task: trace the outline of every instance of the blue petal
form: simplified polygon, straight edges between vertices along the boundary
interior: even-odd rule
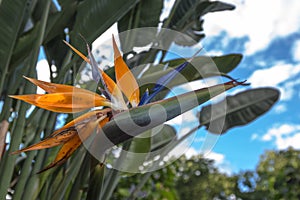
[[[140,102],[140,105],[143,105],[149,103],[164,87],[181,71],[187,66],[189,62],[184,62],[184,63],[180,65],[173,70],[167,74],[161,77],[156,83],[156,84],[152,90],[152,92],[149,96],[149,94],[146,96],[144,101],[142,101],[145,94],[143,94],[142,99]]]
[[[149,92],[148,88],[147,88],[144,94],[143,94],[139,103],[138,106],[144,105],[146,100],[149,98]]]

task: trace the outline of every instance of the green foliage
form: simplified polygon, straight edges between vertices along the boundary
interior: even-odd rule
[[[248,188],[249,192],[244,196],[249,199],[253,199],[262,198],[267,200],[272,199],[300,199],[300,192],[299,188],[300,180],[300,162],[299,164],[300,151],[290,148],[286,150],[274,151],[268,151],[260,157],[260,161],[257,167],[255,172],[246,172],[241,175],[241,179],[244,186]]]
[[[191,159],[182,158],[179,165],[178,176],[179,177],[177,181],[176,188],[179,194],[180,199],[184,200],[193,199],[198,199],[200,198],[205,200],[214,199],[229,199],[230,196],[237,196],[238,189],[237,178],[236,176],[230,176],[222,173],[218,171],[212,160],[205,159],[200,156],[196,157],[192,157]]]

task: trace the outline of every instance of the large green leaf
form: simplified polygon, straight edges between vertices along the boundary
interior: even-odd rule
[[[82,34],[89,43],[93,41],[98,37],[117,21],[121,19],[128,11],[134,7],[139,0],[84,0],[78,7],[77,11],[76,20],[73,29],[70,34],[73,45],[81,51],[86,53],[86,49],[85,45],[79,37],[78,34]]]
[[[144,162],[151,160],[157,155],[161,153],[161,149],[175,138],[176,138],[176,133],[175,129],[168,125],[163,124],[163,125],[147,131],[141,134],[137,137],[132,138],[128,143],[130,143],[130,147],[126,151],[121,159],[123,160],[119,163],[121,171],[128,172],[137,172],[141,170],[140,166],[142,166]]]
[[[92,141],[90,148],[94,155],[101,158],[104,152],[111,147],[115,145],[123,142],[142,133],[163,123],[195,107],[207,101],[213,97],[220,94],[229,89],[241,84],[233,81],[224,84],[220,84],[214,86],[193,91],[174,97],[128,110],[120,113],[114,116],[114,118],[103,127],[100,134],[95,135],[95,137],[88,141]]]
[[[176,131],[172,126],[164,124],[160,131],[153,136],[152,135],[151,146],[151,151],[156,151],[162,148],[166,145],[170,143],[175,137],[176,139]]]
[[[171,13],[170,19],[165,22],[165,26],[178,31],[184,33],[189,36],[189,38],[184,36],[175,38],[175,42],[180,45],[188,46],[193,45],[198,42],[204,37],[202,25],[203,23],[202,16],[210,12],[222,11],[227,10],[231,10],[235,8],[234,6],[229,4],[217,1],[199,0],[182,0],[176,2]],[[191,37],[194,40],[190,40]]]
[[[216,104],[203,107],[200,113],[200,124],[204,126],[212,133],[220,134],[224,133],[231,128],[238,126],[247,124],[254,120],[269,110],[274,104],[278,99],[280,94],[278,90],[273,88],[259,88],[245,91],[237,94],[233,96],[229,96],[224,100]]]
[[[147,156],[150,151],[151,147],[151,130],[149,130],[139,135],[142,137],[136,137],[131,140],[132,141],[128,141],[129,148],[127,149],[123,149],[123,153],[122,151],[120,158],[118,160],[119,170],[123,172],[136,172],[140,171],[139,168],[146,160]]]
[[[16,46],[15,47],[12,57],[10,65],[10,70],[13,70],[19,65],[28,57],[31,52],[32,48],[37,37],[40,29],[40,23],[36,23],[34,27],[29,31],[28,31],[21,36],[17,38]]]
[[[0,69],[2,76],[0,82],[0,94],[3,88],[5,78],[7,74],[11,60],[14,48],[19,35],[23,30],[21,30],[25,20],[26,23],[27,17],[26,19],[27,13],[30,5],[30,0],[16,1],[12,2],[11,0],[3,0],[0,5],[0,42],[1,46],[0,51]]]
[[[146,37],[142,34],[137,34],[134,32],[122,33],[123,32],[132,29],[144,27],[158,27],[160,17],[163,6],[163,0],[142,0],[129,12],[118,22],[118,28],[119,32],[125,35],[120,38],[122,46],[126,46],[126,49],[133,49],[134,45],[138,42],[139,45],[144,46],[152,42],[156,35],[152,35],[152,37]],[[156,33],[151,33],[154,34]]]

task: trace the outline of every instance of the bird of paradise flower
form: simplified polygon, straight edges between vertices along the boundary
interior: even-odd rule
[[[114,61],[116,78],[116,82],[111,79],[104,71],[97,67],[97,63],[90,50],[89,46],[87,45],[88,54],[89,58],[84,55],[66,41],[64,41],[67,45],[85,61],[91,65],[93,78],[96,82],[101,81],[103,87],[99,88],[103,96],[88,90],[67,85],[51,83],[26,77],[26,79],[47,92],[47,94],[11,95],[10,97],[21,100],[36,106],[50,111],[64,113],[75,113],[87,110],[96,107],[102,106],[104,109],[97,109],[87,112],[71,121],[51,134],[40,142],[16,151],[12,154],[49,148],[62,145],[54,161],[39,172],[42,172],[65,162],[91,134],[100,129],[112,119],[114,111],[122,112],[128,109],[125,101],[123,95],[126,97],[132,108],[138,107],[149,103],[164,87],[170,81],[182,70],[187,66],[188,61],[180,65],[170,72],[159,79],[149,95],[149,89],[140,97],[140,89],[134,76],[123,59],[115,41],[114,36],[112,40],[114,53]],[[225,91],[238,85],[243,85],[244,83],[233,80],[224,84],[226,86]]]

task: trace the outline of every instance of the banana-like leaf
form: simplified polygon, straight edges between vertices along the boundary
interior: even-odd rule
[[[85,46],[79,39],[78,35],[79,33],[84,36],[88,43],[93,41],[104,32],[112,25],[117,21],[123,17],[128,11],[134,7],[139,0],[121,0],[112,2],[107,0],[85,0],[78,5],[76,19],[73,29],[70,34],[71,40],[74,45],[82,52],[86,52],[85,50]]]
[[[213,105],[213,112],[212,109],[212,105],[204,106],[200,112],[200,124],[206,127],[209,132],[217,134],[223,134],[231,128],[236,126],[245,125],[251,122],[266,112],[275,104],[278,99],[280,94],[278,90],[274,88],[259,88],[245,91],[237,94],[233,96],[229,96],[224,100],[218,103]]]
[[[140,171],[139,167],[143,165],[143,164],[146,160],[149,153],[151,149],[151,130],[149,130],[139,135],[141,136],[133,138],[131,141],[128,141],[130,145],[128,149],[122,149],[125,150],[121,154],[120,158],[117,161],[117,162],[121,169],[120,171],[127,172],[136,172]]]
[[[175,138],[176,138],[176,131],[172,126],[165,124],[164,124],[161,130],[153,136],[152,135],[151,146],[151,151],[155,151],[163,147],[170,142]]]
[[[28,9],[28,5],[30,5],[30,1],[17,1],[13,3],[9,0],[3,0],[0,5],[0,42],[1,46],[0,51],[0,67],[1,65],[0,71],[2,75],[0,86],[0,92],[2,92],[4,81],[4,76],[5,78],[8,71],[9,67],[15,46],[19,35],[22,30],[21,30],[24,23],[26,21],[25,16],[27,16]]]
[[[114,116],[113,120],[107,123],[91,141],[90,148],[94,155],[101,157],[106,150],[115,145],[125,141],[161,124],[203,103],[227,90],[242,84],[241,82],[231,81],[226,83],[217,85],[214,86],[193,91],[174,97],[131,109],[120,113]]]
[[[218,70],[223,73],[228,73],[238,66],[237,65],[241,62],[242,58],[242,54],[226,54],[228,55],[218,56],[210,56],[212,57],[204,56],[199,56],[194,58],[192,63],[196,69],[198,69],[197,65],[199,65],[199,69],[202,74],[216,73],[215,68],[210,66],[214,63]],[[187,60],[185,59],[176,59],[164,62],[164,64],[168,63],[170,67],[171,66],[177,66],[181,64]],[[188,70],[190,75],[195,73],[194,71],[190,72],[190,70]],[[191,66],[186,66],[189,67]]]
[[[21,36],[17,39],[15,48],[14,49],[10,65],[10,70],[13,70],[28,57],[31,52],[32,48],[37,37],[41,26],[40,22],[39,22],[35,24],[35,26],[29,31],[28,31]]]
[[[145,37],[145,35],[137,34],[134,32],[130,32],[124,33],[124,31],[144,27],[156,27],[158,26],[161,13],[163,6],[163,0],[142,0],[129,12],[118,22],[118,29],[119,33],[122,33],[122,37],[120,37],[123,51],[125,50],[123,47],[126,47],[126,49],[133,49],[134,45],[145,46],[153,41],[153,38],[155,38],[155,33],[150,33],[149,37]]]
[[[177,1],[180,3],[175,4],[172,11],[173,15],[171,16],[170,21],[166,21],[169,28],[172,28],[178,31],[185,33],[188,37],[186,37],[183,35],[174,39],[176,43],[180,45],[189,46],[193,45],[201,40],[204,36],[203,31],[202,33],[203,27],[202,28],[203,23],[202,16],[210,12],[222,11],[227,10],[233,10],[235,7],[229,4],[217,1],[199,0],[186,0],[184,1]]]

